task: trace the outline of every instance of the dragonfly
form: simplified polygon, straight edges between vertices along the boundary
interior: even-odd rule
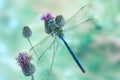
[[[59,41],[62,41],[62,45],[63,43],[67,49],[80,69],[83,72],[81,73],[85,73],[86,71],[83,67],[81,63],[79,61],[72,49],[69,45],[66,39],[65,39],[67,35],[65,34],[68,34],[70,32],[72,35],[72,30],[76,30],[74,31],[80,34],[79,31],[80,30],[87,31],[91,29],[92,29],[92,28],[91,24],[89,26],[89,22],[91,23],[92,21],[92,19],[83,19],[87,14],[89,11],[91,7],[91,5],[89,4],[87,5],[86,5],[81,8],[71,17],[69,19],[65,21],[64,17],[61,15],[57,15],[56,17],[52,16],[52,14],[51,13],[47,13],[47,14],[42,16],[41,20],[45,21],[44,22],[44,26],[45,32],[47,35],[43,40],[39,42],[35,45],[29,50],[30,52],[36,48],[40,49],[39,50],[38,54],[39,53],[41,53],[38,59],[38,63],[45,54],[46,53],[53,53],[52,60],[50,68],[50,73],[51,71],[53,66],[54,60],[56,53],[60,50],[57,50],[61,48],[59,46],[61,45]],[[40,48],[43,47],[43,44],[44,45],[48,47]],[[50,50],[53,49],[52,52],[47,51]],[[41,63],[42,65],[42,60]],[[48,43],[45,43],[46,42]]]

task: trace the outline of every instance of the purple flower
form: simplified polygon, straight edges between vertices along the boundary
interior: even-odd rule
[[[51,14],[52,13],[47,13],[46,15],[42,15],[41,20],[46,20],[44,21],[50,20],[54,18]]]
[[[29,64],[32,58],[32,56],[29,56],[26,52],[23,52],[19,53],[18,57],[16,59],[21,67]]]
[[[16,59],[21,68],[23,73],[24,73],[25,76],[31,76],[35,71],[35,67],[32,63],[31,65],[32,56],[29,55],[25,52],[20,52],[17,58]]]

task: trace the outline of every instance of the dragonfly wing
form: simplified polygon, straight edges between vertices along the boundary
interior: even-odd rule
[[[84,21],[78,25],[74,26],[63,31],[64,33],[65,38],[70,46],[76,49],[78,48],[80,41],[82,36],[84,36],[93,32],[94,28],[93,20],[92,19],[88,19]]]
[[[42,42],[40,42],[34,46],[34,50],[36,51],[39,56],[39,58],[37,60],[37,66],[39,70],[39,73],[38,71],[40,79],[46,80],[48,76],[49,76],[51,72],[51,66],[52,68],[51,64],[52,66],[54,59],[51,58],[54,58],[53,51],[54,44],[55,42],[55,38],[52,37],[52,36],[48,36],[50,37],[47,37],[47,41],[45,38]],[[32,51],[33,50],[29,51],[32,52]],[[52,61],[52,64],[51,63]]]
[[[52,68],[54,63],[55,55],[57,52],[59,48],[58,49],[57,35],[56,38],[51,36],[52,35],[48,36],[45,38],[45,39],[38,43],[34,46],[33,45],[33,49],[32,47],[29,52],[34,52],[31,50],[35,49],[33,50],[37,51],[35,52],[39,54],[39,57],[37,61],[37,64],[39,68],[40,74],[39,72],[41,79],[46,80],[47,79],[48,80],[50,77],[51,79],[52,71],[53,73]]]
[[[51,54],[52,56],[50,62],[51,60],[51,65],[50,66],[48,75],[47,80],[48,80],[53,77],[50,76],[56,76],[52,73],[54,72],[53,67],[54,67],[55,57],[59,50],[60,50],[58,38],[56,35],[54,42],[53,41],[53,46],[51,47],[52,51]]]
[[[50,40],[52,40],[51,35],[46,36],[42,41],[41,41],[34,45],[32,45],[34,46],[30,48],[28,53],[32,53],[31,54],[33,53],[33,49],[39,48],[43,50],[43,48],[47,48],[45,47],[46,45],[45,44],[49,43]],[[38,55],[40,54],[38,53],[37,53]]]
[[[64,30],[63,29],[63,33],[64,33],[68,32],[73,34],[76,33],[81,34],[83,32],[87,32],[94,28],[93,23],[94,25],[93,21],[94,23],[93,19],[87,19],[83,21],[78,24],[75,25],[70,27],[71,28],[68,28]]]
[[[88,13],[91,7],[91,5],[89,4],[87,5],[86,5],[81,8],[71,17],[67,20],[63,28],[64,30],[72,27],[73,26],[77,25],[83,21],[83,17],[84,19],[85,17]]]
[[[30,49],[29,52],[31,54],[35,53],[34,52],[35,51],[38,55],[37,61],[39,62],[40,61],[42,56],[46,53],[48,53],[45,51],[49,50],[50,46],[51,47],[54,40],[54,38],[50,35],[48,35],[48,36],[43,39],[43,40],[39,42]],[[40,64],[42,64],[41,62]],[[34,51],[33,50],[34,48]]]
[[[57,52],[59,48],[57,47],[59,47],[58,44],[57,40],[57,36],[56,36],[53,41],[50,47],[49,46],[49,50],[48,48],[45,54],[45,55],[42,56],[41,59],[43,58],[45,58],[45,59],[44,63],[42,62],[44,61],[41,62],[41,60],[38,62],[40,62],[43,63],[44,65],[42,65],[42,74],[41,74],[43,78],[43,75],[45,79],[46,78],[48,80],[54,77],[55,75],[53,73],[54,71],[53,66],[54,68],[55,57]],[[40,65],[41,65],[41,64],[40,63]]]

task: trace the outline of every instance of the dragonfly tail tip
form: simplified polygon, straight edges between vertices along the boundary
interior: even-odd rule
[[[81,71],[84,73],[86,73],[86,70],[84,69]]]

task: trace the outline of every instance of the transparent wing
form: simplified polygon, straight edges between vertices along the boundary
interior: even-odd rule
[[[81,42],[81,37],[86,35],[87,34],[93,33],[92,32],[94,28],[93,23],[93,19],[86,19],[86,17],[85,17],[88,13],[91,7],[91,5],[89,4],[87,5],[86,5],[79,9],[72,17],[67,20],[65,26],[63,26],[63,32],[65,36],[65,38],[70,46],[74,51],[76,53],[77,53]]]
[[[47,79],[48,80],[54,76],[55,75],[51,73],[53,73],[53,69],[52,69],[54,64],[55,58],[56,53],[58,52],[59,48],[58,44],[59,40],[57,36],[56,37],[52,37],[51,35],[49,36],[48,36],[43,40],[37,44],[32,48],[31,47],[30,52],[33,52],[33,48],[39,55],[39,59],[38,57],[37,63],[39,71],[39,77],[40,75],[42,79],[45,80]]]
[[[94,28],[93,21],[93,19],[89,19],[85,20],[77,25],[71,27],[67,29],[63,30],[63,32],[66,38],[67,37],[72,37],[70,38],[74,37],[74,38],[81,35],[91,32]]]
[[[88,13],[91,7],[91,5],[89,4],[87,5],[86,5],[79,9],[73,16],[68,19],[63,27],[64,30],[72,27],[73,26],[80,24],[83,20],[83,19]]]
[[[35,52],[36,52],[38,56],[37,60],[38,62],[41,58],[52,45],[52,44],[54,40],[54,39],[51,35],[47,35],[49,36],[46,36],[43,40],[39,42],[35,45],[29,50],[29,53],[32,54]],[[41,62],[41,64],[42,64],[42,63]]]
[[[49,69],[47,73],[47,80],[51,80],[56,77],[56,74],[54,74],[55,72],[54,68],[55,70],[55,66],[56,60],[54,60],[58,58],[56,58],[56,54],[58,54],[58,52],[59,52],[61,48],[60,45],[60,41],[59,37],[56,36],[54,41],[53,44],[50,49],[52,50],[50,54],[48,52],[49,56],[49,59],[50,57],[49,62],[50,65],[47,66],[49,66],[48,69]],[[51,58],[50,56],[51,54]],[[48,55],[47,54],[47,56],[48,56]],[[45,75],[45,77],[46,77],[46,76]],[[56,79],[55,78],[55,80],[56,80]]]
[[[64,33],[68,32],[73,34],[76,33],[81,34],[83,32],[87,32],[94,28],[93,26],[94,22],[93,24],[93,19],[87,19],[83,21],[78,24],[75,25],[70,27],[70,28],[63,29],[63,33]]]
[[[36,52],[36,50],[37,49],[39,48],[39,50],[42,50],[46,48],[46,46],[45,48],[46,44],[50,43],[52,40],[51,35],[46,36],[42,41],[41,41],[34,45],[32,45],[34,46],[30,48],[28,53],[33,54],[35,49]],[[38,54],[36,55],[41,55],[37,52],[36,53]]]
[[[92,21],[92,19],[88,19],[84,21],[75,26],[72,26],[72,27],[65,30],[63,30],[63,31],[65,38],[70,46],[72,47],[70,48],[75,48],[72,50],[77,49],[78,49],[79,45],[80,47],[81,39],[82,37],[88,35],[88,34],[92,34],[94,29],[93,19]]]
[[[55,38],[50,35],[46,37],[46,38],[39,42],[34,46],[32,46],[34,47],[30,49],[29,53],[34,53],[33,50],[34,49],[38,55],[37,64],[38,69],[37,67],[38,71],[38,72],[40,79],[46,80],[48,75],[50,74],[51,62],[52,62],[53,54],[53,48],[55,40]]]
[[[54,42],[53,43],[53,47],[52,45],[53,52],[50,54],[52,54],[51,61],[51,65],[50,66],[48,75],[47,80],[50,80],[57,75],[54,74],[54,67],[55,57],[59,50],[60,49],[59,44],[59,40],[57,36],[56,35]]]

